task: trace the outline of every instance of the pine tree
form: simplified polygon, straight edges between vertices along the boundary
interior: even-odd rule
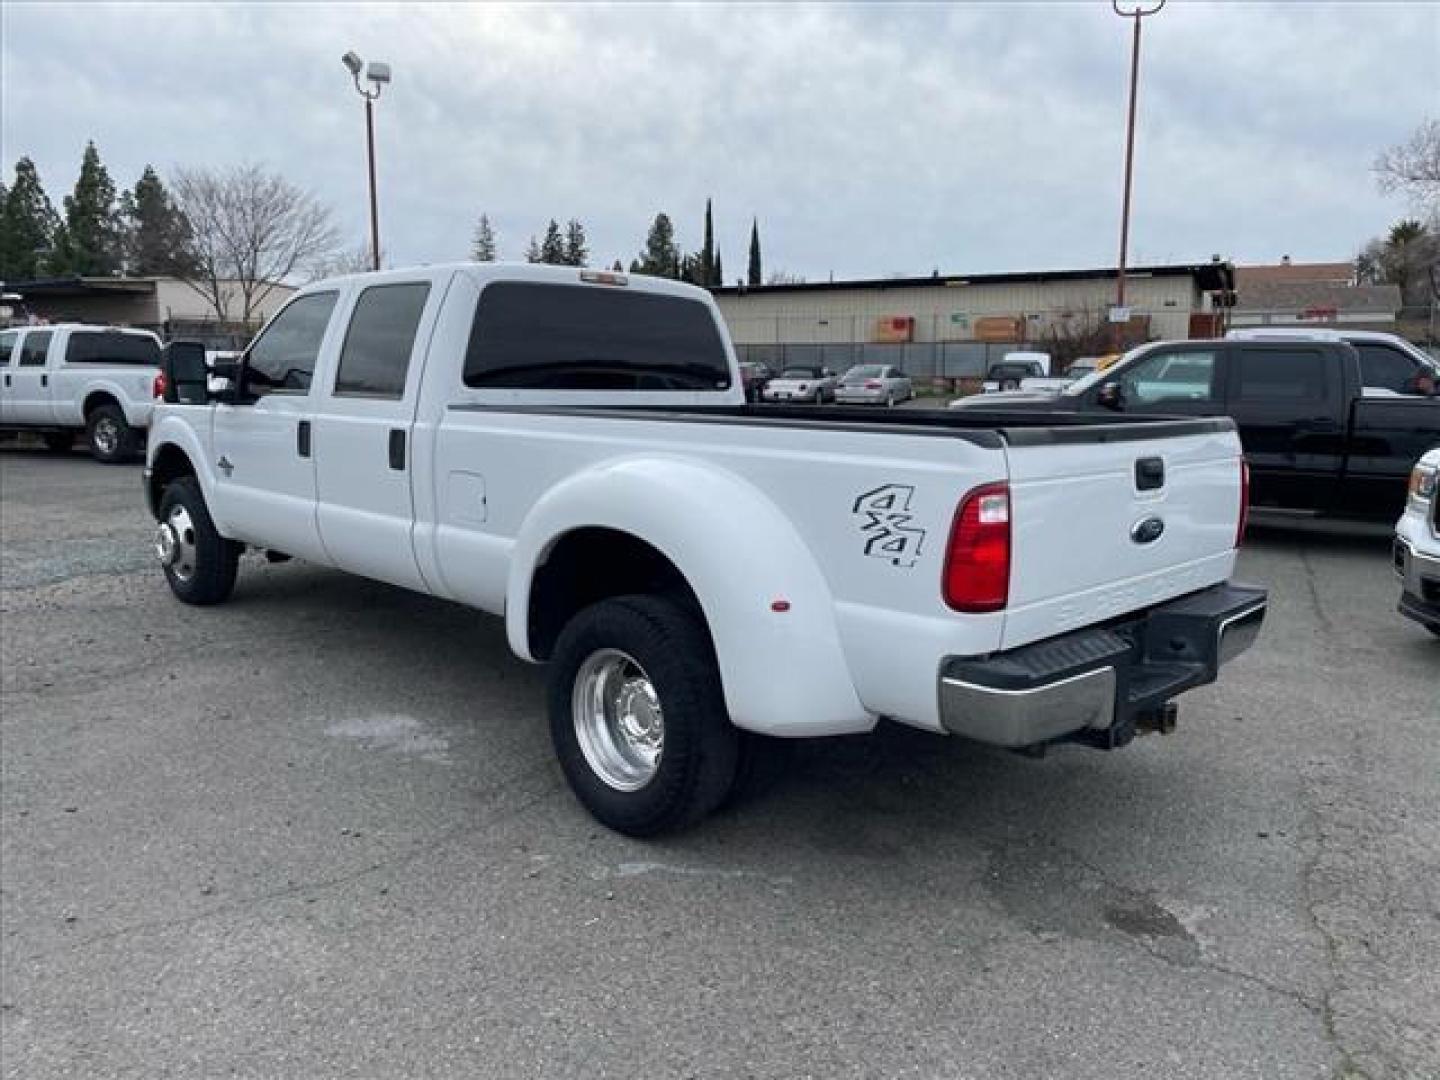
[[[477,225],[473,240],[471,256],[475,262],[494,262],[497,258],[497,248],[495,232],[486,214],[482,214]]]
[[[611,268],[614,273],[624,273],[624,268],[620,260],[617,258],[614,262]]]
[[[715,284],[715,253],[712,212],[712,200],[707,198],[705,213],[703,236],[703,244],[699,258],[699,266],[700,280],[696,283],[707,286]]]
[[[183,274],[192,256],[189,250],[191,231],[189,222],[176,206],[164,185],[152,167],[147,165],[134,189],[123,194],[120,201],[120,216],[125,228],[124,240],[126,271],[132,275],[155,276]]]
[[[57,230],[60,224],[57,214],[45,193],[36,169],[30,158],[22,157],[16,162],[14,182],[8,189],[0,209],[0,280],[13,281],[32,279],[52,270]]]
[[[535,237],[532,233],[525,255],[527,263],[539,263],[543,261],[541,248]]]
[[[552,265],[566,265],[566,248],[563,236],[555,219],[550,219],[540,246],[540,262]]]
[[[758,219],[752,219],[752,232],[750,242],[747,275],[747,281],[750,286],[756,286],[761,285],[763,280],[760,242],[758,232]]]
[[[92,141],[87,143],[74,193],[64,199],[66,232],[65,255],[70,272],[86,276],[106,276],[118,273],[122,267],[123,248],[120,220],[116,205],[116,189]]]
[[[566,224],[564,241],[564,263],[571,266],[584,267],[588,265],[589,253],[587,240],[583,225],[579,220],[571,218]]]
[[[632,259],[630,263],[628,272],[632,274],[637,274],[642,272],[641,265],[638,259]]]
[[[673,224],[667,214],[660,212],[656,216],[647,235],[645,247],[638,261],[639,268],[637,272],[655,276],[676,279],[681,278],[681,255],[675,241]]]

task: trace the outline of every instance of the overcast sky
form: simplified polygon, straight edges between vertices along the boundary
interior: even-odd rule
[[[1130,28],[1101,3],[940,6],[595,6],[43,4],[7,1],[0,6],[0,141],[7,182],[16,157],[32,156],[56,207],[73,185],[84,142],[93,138],[118,185],[132,185],[142,168],[262,161],[328,202],[352,245],[366,238],[363,109],[338,58],[346,49],[393,64],[394,81],[377,106],[382,246],[391,265],[462,259],[482,210],[497,224],[503,256],[516,258],[550,217],[584,221],[596,263],[633,257],[656,210],[670,212],[685,247],[699,247],[704,200],[711,195],[728,279],[743,273],[750,218],[758,215],[767,267],[820,278],[1113,266],[1117,243]],[[1376,153],[1440,111],[1440,4],[1172,3],[1145,25],[1131,263],[1203,260],[1216,252],[1243,261],[1346,259],[1405,209],[1376,192],[1370,167]]]

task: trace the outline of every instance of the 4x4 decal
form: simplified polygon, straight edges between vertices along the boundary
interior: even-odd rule
[[[858,496],[851,512],[862,517],[861,532],[866,537],[864,555],[887,559],[896,567],[912,567],[922,553],[925,531],[910,524],[913,519],[909,509],[914,487],[908,485],[888,484]]]

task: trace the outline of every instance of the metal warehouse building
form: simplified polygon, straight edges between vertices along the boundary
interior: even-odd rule
[[[975,378],[1006,352],[1025,346],[1043,349],[1058,340],[1072,340],[1105,327],[1115,291],[1115,269],[1080,270],[724,287],[713,290],[742,360],[760,360],[773,366],[817,362],[838,371],[858,362],[896,363],[913,376]],[[1129,321],[1123,329],[1126,341],[1211,336],[1222,328],[1215,300],[1234,289],[1233,266],[1217,261],[1202,264],[1138,267],[1125,274]]]

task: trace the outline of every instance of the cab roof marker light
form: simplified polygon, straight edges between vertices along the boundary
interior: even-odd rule
[[[605,285],[624,286],[628,285],[628,279],[625,275],[606,271],[600,271],[582,270],[579,276],[581,281],[588,283]]]

